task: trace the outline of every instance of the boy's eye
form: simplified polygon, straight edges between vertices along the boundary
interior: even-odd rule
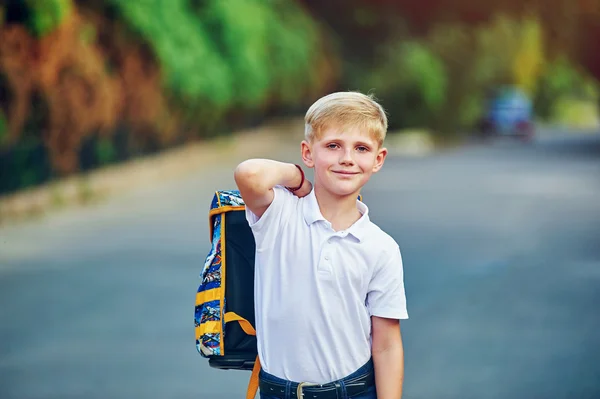
[[[334,143],[331,143],[327,145],[327,148],[331,149],[335,149],[338,148],[338,145]]]
[[[358,148],[357,146],[357,150],[360,152],[367,152],[369,149],[367,147],[363,146],[359,146]]]

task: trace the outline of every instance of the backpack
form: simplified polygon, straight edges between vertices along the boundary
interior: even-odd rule
[[[258,389],[258,377],[260,366],[258,355],[255,329],[254,296],[255,240],[245,215],[245,204],[238,190],[215,191],[209,211],[209,235],[211,246],[200,275],[201,283],[197,291],[195,303],[195,337],[197,350],[203,358],[208,358],[210,367],[226,370],[252,370],[246,398],[253,399]],[[362,195],[358,195],[358,200],[362,201]]]
[[[215,191],[209,211],[209,234],[211,246],[200,275],[201,282],[196,295],[194,316],[196,347],[201,356],[208,359],[211,367],[220,369],[253,370],[246,398],[254,398],[258,388],[258,372],[260,368],[257,351],[254,311],[254,274],[255,244],[254,237],[245,216],[245,205],[239,191],[235,190]]]

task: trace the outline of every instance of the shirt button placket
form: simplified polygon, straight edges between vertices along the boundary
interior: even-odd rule
[[[331,258],[330,249],[332,241],[331,237],[324,243],[323,248],[323,256],[321,261],[323,265],[323,270],[331,271],[331,261],[330,263]]]

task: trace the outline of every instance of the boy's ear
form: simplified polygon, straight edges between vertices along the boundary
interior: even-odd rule
[[[312,168],[314,167],[314,163],[312,155],[312,149],[310,143],[305,140],[303,140],[301,144],[301,155],[304,163],[308,168]]]
[[[382,167],[384,163],[386,156],[387,158],[388,150],[383,147],[378,150],[378,151],[373,169],[374,173],[378,172]]]

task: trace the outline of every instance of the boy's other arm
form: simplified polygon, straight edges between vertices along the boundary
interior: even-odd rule
[[[243,162],[238,165],[234,172],[234,178],[237,186],[247,207],[259,218],[263,215],[274,199],[273,187],[279,185],[291,187],[296,187],[301,183],[302,175],[298,169],[294,164],[265,159],[251,159]],[[306,179],[302,188],[293,193],[300,197],[307,195],[310,191],[312,186]]]
[[[403,382],[404,376],[404,354],[399,320],[372,316],[372,353],[375,371],[375,375],[378,399],[400,399],[402,395]]]

